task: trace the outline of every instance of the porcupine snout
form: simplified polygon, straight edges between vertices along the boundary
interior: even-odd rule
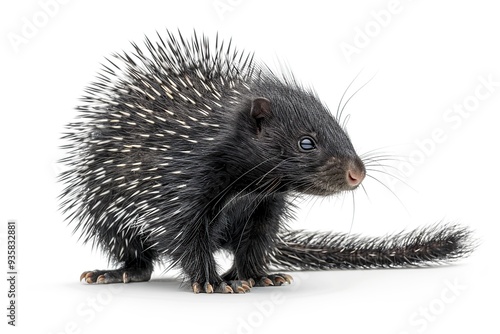
[[[308,189],[306,193],[323,196],[333,195],[343,191],[351,191],[358,187],[364,179],[366,175],[366,169],[363,163],[359,157],[355,156],[356,157],[346,157],[344,158],[332,157],[326,161],[326,163],[319,168],[318,172],[315,176],[314,182],[314,186]]]
[[[346,176],[346,181],[347,185],[353,189],[360,185],[361,183],[364,179],[366,175],[366,171],[365,167],[363,163],[359,157],[357,157],[353,160],[349,161],[347,165]]]

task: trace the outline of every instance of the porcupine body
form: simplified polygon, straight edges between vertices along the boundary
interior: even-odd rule
[[[190,41],[168,32],[155,43],[146,38],[146,51],[134,44],[134,52],[118,54],[104,66],[98,80],[89,86],[78,109],[79,120],[68,125],[65,136],[67,155],[63,161],[68,167],[60,179],[67,185],[61,196],[63,210],[83,240],[101,248],[118,269],[86,271],[80,277],[90,283],[111,283],[149,280],[155,263],[166,260],[173,266],[180,267],[195,292],[246,292],[254,285],[280,285],[292,280],[287,274],[269,274],[269,266],[296,269],[314,269],[412,266],[451,260],[469,253],[469,230],[455,226],[437,227],[387,239],[365,239],[342,235],[287,230],[285,223],[291,212],[290,194],[298,193],[327,196],[355,189],[365,177],[365,168],[346,133],[314,93],[298,84],[293,78],[277,75],[255,61],[252,55],[237,51],[217,39],[214,46],[204,37],[193,36]],[[213,253],[222,248],[234,253],[234,264],[227,273],[219,275]]]

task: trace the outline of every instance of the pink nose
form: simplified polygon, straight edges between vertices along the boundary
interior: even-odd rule
[[[348,169],[346,173],[346,180],[348,185],[353,188],[357,186],[362,182],[365,177],[365,173],[363,170],[349,169]]]

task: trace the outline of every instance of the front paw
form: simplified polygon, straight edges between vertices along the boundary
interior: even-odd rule
[[[241,280],[233,280],[229,281],[222,281],[219,283],[213,285],[208,282],[201,284],[197,282],[192,283],[192,289],[194,293],[198,293],[202,292],[207,293],[223,293],[227,294],[236,293],[244,293],[249,292],[251,288],[251,284],[249,282]]]

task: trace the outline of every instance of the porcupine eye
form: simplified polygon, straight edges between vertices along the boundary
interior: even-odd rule
[[[303,136],[299,141],[299,148],[303,151],[310,151],[316,149],[316,144],[313,138],[312,138],[308,136]]]

